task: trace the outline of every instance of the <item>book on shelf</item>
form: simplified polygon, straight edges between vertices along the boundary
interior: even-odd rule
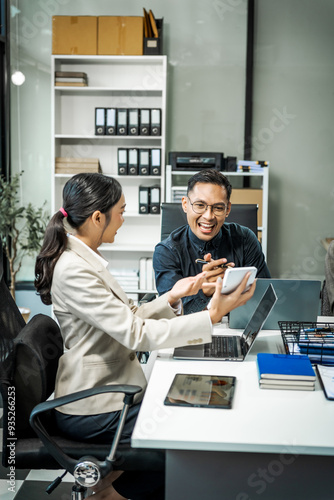
[[[146,286],[148,290],[152,290],[154,289],[153,280],[154,282],[153,269],[153,259],[151,258],[147,258],[146,263]]]
[[[69,77],[56,77],[56,81],[59,82],[87,82],[87,78],[83,77],[67,78]]]
[[[99,160],[98,158],[88,158],[60,157],[55,158],[55,174],[74,174],[84,172],[96,172],[101,173],[102,171]]]
[[[135,277],[138,277],[138,271],[137,269],[119,268],[109,268],[110,272],[113,276]]]
[[[148,258],[142,257],[139,262],[139,288],[142,290],[155,290],[155,279],[153,267],[153,263],[152,258]]]
[[[87,86],[88,84],[88,78],[86,73],[84,72],[70,72],[56,71],[55,74],[55,86]]]
[[[119,275],[115,275],[114,273],[114,278],[118,281],[128,285],[135,285],[137,289],[138,287],[139,281],[139,277],[127,277]]]
[[[253,160],[255,161],[248,160],[239,160],[237,164],[237,170],[243,172],[262,172],[264,167],[268,167],[270,162],[266,161]]]
[[[122,288],[126,291],[138,291],[139,281],[138,270],[134,269],[120,268],[121,269],[113,268],[109,268],[110,272],[112,275],[118,282]]]
[[[56,71],[55,73],[55,77],[58,78],[86,78],[87,80],[87,73],[85,72],[66,71],[65,71]]]
[[[147,289],[146,282],[147,282],[146,277],[146,259],[145,257],[141,257],[139,261],[139,287],[141,290],[145,290]]]
[[[89,85],[85,82],[79,82],[75,81],[71,82],[66,81],[62,82],[56,81],[55,84],[55,86],[62,86],[71,87],[69,86],[76,87],[85,87]]]
[[[293,381],[302,380],[315,381],[316,376],[310,360],[308,356],[304,355],[274,354],[268,353],[257,353],[257,362],[259,377],[260,381],[265,379],[278,380],[295,380]]]

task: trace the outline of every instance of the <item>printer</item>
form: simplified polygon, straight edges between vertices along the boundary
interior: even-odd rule
[[[220,171],[224,171],[224,153],[195,152],[169,152],[169,163],[172,167],[172,171],[194,171],[213,168]]]

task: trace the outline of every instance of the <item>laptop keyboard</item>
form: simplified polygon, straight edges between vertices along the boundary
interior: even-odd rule
[[[238,345],[239,337],[233,336],[226,337],[222,336],[212,336],[212,342],[204,345],[204,357],[218,358],[229,357],[238,357]]]

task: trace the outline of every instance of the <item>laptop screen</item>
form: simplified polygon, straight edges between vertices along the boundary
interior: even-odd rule
[[[249,351],[257,335],[262,328],[263,325],[275,304],[277,300],[277,296],[272,285],[273,284],[269,284],[259,303],[249,321],[242,335],[245,353]]]

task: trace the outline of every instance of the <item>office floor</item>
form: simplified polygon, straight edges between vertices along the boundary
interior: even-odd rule
[[[63,481],[51,495],[50,497],[45,491],[47,487],[62,471],[38,470],[39,471],[21,470],[16,470],[15,475],[15,485],[13,488],[9,482],[8,469],[6,469],[0,464],[0,496],[1,500],[31,500],[53,498],[61,500],[71,500],[71,489],[73,481],[72,476],[68,474],[64,477]],[[0,423],[1,427],[0,432],[1,448],[2,450],[2,408],[0,408],[0,414],[1,418]]]

